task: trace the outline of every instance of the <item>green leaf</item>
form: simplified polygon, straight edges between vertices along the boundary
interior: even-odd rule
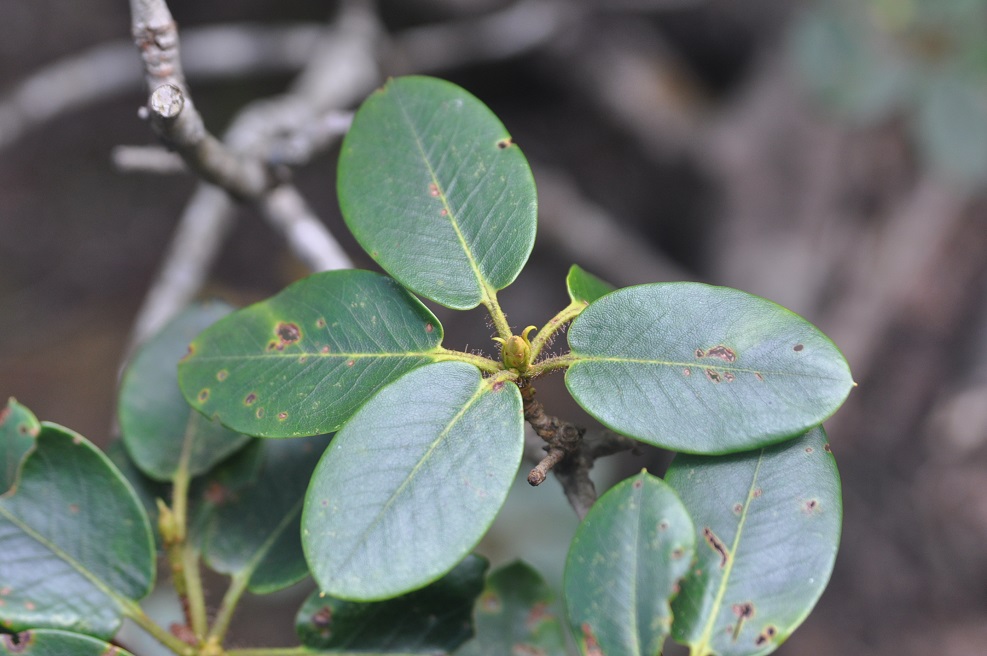
[[[18,469],[24,457],[34,445],[34,439],[41,427],[34,415],[24,406],[9,398],[6,408],[0,410],[0,493],[7,491],[15,482]]]
[[[0,656],[69,656],[131,656],[130,652],[91,637],[63,631],[42,629],[27,631],[16,634],[0,634]]]
[[[200,332],[230,312],[231,308],[225,304],[213,303],[190,307],[170,322],[139,351],[125,370],[121,385],[118,414],[123,441],[134,462],[145,474],[159,481],[173,481],[184,457],[192,476],[204,473],[244,445],[249,438],[226,429],[216,421],[209,420],[189,407],[182,395],[177,382],[177,363],[186,352],[188,342]]]
[[[346,223],[364,249],[392,276],[414,292],[453,309],[471,309],[514,281],[529,257],[534,242],[537,208],[535,185],[526,160],[497,117],[482,102],[458,86],[435,78],[408,77],[391,80],[362,104],[343,143],[338,170],[338,197]]]
[[[334,439],[316,469],[305,502],[302,539],[308,563],[322,591],[346,599],[366,601],[384,599],[422,587],[443,575],[471,551],[490,525],[504,501],[519,466],[523,444],[523,423],[520,394],[516,385],[497,377],[483,379],[476,367],[460,362],[443,362],[416,369],[384,389],[359,410]]]
[[[678,591],[679,581],[689,569],[695,548],[695,529],[687,511],[673,490],[659,479],[643,472],[618,484],[594,504],[575,535],[566,561],[565,578],[565,597],[569,620],[586,654],[619,654],[629,656],[657,656],[673,624],[669,602]]]
[[[272,298],[238,311],[215,324],[194,340],[179,367],[179,381],[188,403],[208,416],[217,416],[224,425],[252,436],[287,437],[323,434],[337,430],[350,415],[381,387],[434,358],[442,338],[442,327],[432,313],[391,279],[368,271],[349,270],[318,273],[295,283]]]
[[[577,265],[572,265],[568,273],[566,281],[570,299],[575,302],[591,303],[614,290],[615,286],[588,272]]]
[[[170,499],[171,485],[153,479],[148,476],[137,467],[121,440],[117,439],[109,443],[104,450],[105,455],[132,487],[146,514],[154,537],[156,546],[161,549],[162,544],[158,528],[159,509],[157,505],[157,499]]]
[[[722,457],[676,456],[665,479],[677,491],[694,519],[698,536],[697,561],[673,607],[675,618],[673,637],[690,646],[692,655],[751,656],[767,654],[775,650],[807,616],[822,593],[831,575],[840,539],[842,510],[839,475],[822,428],[813,429],[800,438],[757,451]]]
[[[296,619],[296,630],[303,645],[319,650],[358,652],[372,651],[418,653],[450,653],[472,636],[471,612],[475,600],[483,588],[483,576],[489,564],[481,557],[470,555],[448,574],[425,588],[391,600],[366,603],[346,601],[313,593],[300,610]]]
[[[657,283],[618,290],[589,305],[574,322],[568,334],[574,363],[566,373],[566,385],[578,403],[606,426],[636,439],[681,452],[714,454],[750,449],[797,435],[826,419],[843,403],[853,384],[847,363],[833,342],[807,321],[770,301],[733,289],[693,283]]]
[[[476,637],[456,652],[456,656],[502,656],[509,654],[540,656],[564,656],[566,652],[564,635],[561,622],[551,608],[555,602],[555,595],[537,572],[525,563],[516,562],[498,570],[488,577],[485,588],[475,607]]]
[[[16,489],[0,498],[0,602],[0,628],[16,631],[26,628],[62,628],[107,639],[115,633],[128,606],[151,591],[155,572],[154,548],[147,518],[131,487],[104,455],[78,434],[53,424],[43,423],[34,448],[24,461]]]
[[[256,593],[269,593],[286,587],[304,578],[308,573],[300,541],[300,518],[305,493],[311,474],[329,441],[326,435],[310,438],[261,442],[256,446],[262,453],[262,467],[251,484],[244,486],[225,485],[217,479],[210,482],[203,495],[209,508],[208,516],[201,530],[204,558],[213,569],[223,574],[249,576],[249,589]]]

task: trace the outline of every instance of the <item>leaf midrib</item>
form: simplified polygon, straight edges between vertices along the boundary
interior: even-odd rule
[[[723,366],[717,363],[702,363],[694,361],[684,362],[642,358],[632,358],[616,356],[585,356],[574,352],[570,354],[572,363],[570,367],[586,362],[625,363],[664,367],[684,367],[744,373],[810,378],[822,380],[841,381],[842,377],[823,376],[807,372],[782,371],[731,366],[729,365]]]

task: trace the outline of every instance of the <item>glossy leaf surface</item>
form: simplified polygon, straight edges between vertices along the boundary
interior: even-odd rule
[[[346,224],[366,251],[393,277],[413,291],[450,308],[469,309],[481,303],[490,291],[504,288],[516,278],[533,248],[536,222],[536,191],[528,163],[499,120],[482,102],[458,86],[432,77],[394,78],[368,98],[360,108],[343,143],[338,170],[338,195]]]
[[[718,457],[676,456],[665,479],[678,492],[694,520],[697,532],[697,561],[673,607],[675,618],[673,637],[690,646],[695,655],[750,656],[772,653],[809,614],[830,578],[840,540],[842,509],[839,475],[822,428],[818,428],[797,439],[752,452]]]
[[[0,623],[7,631],[28,628],[60,628],[109,639],[119,626],[125,606],[146,595],[152,587],[155,572],[154,549],[148,521],[131,487],[103,454],[81,436],[56,425],[43,423],[34,449],[24,461],[15,491],[0,498],[0,611]]]
[[[314,473],[305,502],[302,539],[308,563],[321,590],[334,596],[355,600],[379,600],[417,589],[439,578],[469,553],[486,531],[505,500],[519,465],[524,438],[520,393],[514,383],[481,378],[479,370],[465,363],[445,362],[417,369],[385,388],[359,410],[334,439]]]
[[[616,287],[576,265],[571,265],[566,281],[569,295],[572,301],[580,301],[588,304],[613,291]]]
[[[445,576],[425,588],[390,600],[366,603],[347,601],[312,593],[299,612],[296,621],[296,630],[303,645],[320,650],[358,652],[368,651],[440,654],[450,653],[472,636],[472,607],[483,586],[483,577],[488,565],[485,559],[470,555]]]
[[[524,563],[516,562],[500,569],[489,576],[474,611],[476,637],[456,652],[456,656],[502,656],[506,654],[549,656],[563,656],[567,653],[561,621],[554,611],[555,595],[537,572]]]
[[[303,579],[308,573],[300,541],[300,518],[305,493],[311,474],[329,441],[326,436],[288,440],[264,441],[257,446],[262,452],[262,465],[254,480],[247,485],[229,486],[216,477],[206,485],[202,498],[209,507],[202,529],[203,555],[210,567],[219,572],[232,575],[245,572],[250,576],[249,589],[256,593],[273,592]]]
[[[567,336],[575,362],[566,373],[566,386],[579,404],[609,428],[636,439],[681,452],[714,454],[745,450],[795,436],[828,418],[845,400],[853,384],[846,361],[831,340],[804,319],[769,301],[737,290],[694,283],[658,283],[622,289],[598,300],[577,316]]]
[[[252,436],[287,437],[329,433],[337,429],[356,409],[380,388],[410,370],[431,361],[442,338],[442,328],[432,313],[390,278],[367,271],[351,270],[319,273],[296,282],[272,298],[239,311],[216,323],[193,341],[188,355],[179,366],[179,383],[188,402],[208,416],[217,416],[224,425]]]
[[[574,537],[566,562],[565,577],[565,596],[569,621],[585,654],[620,654],[628,656],[654,656],[659,653],[672,625],[669,601],[677,593],[678,582],[688,571],[695,548],[695,531],[687,511],[673,490],[658,478],[643,472],[613,487],[593,505]]]
[[[224,428],[218,421],[211,421],[189,407],[182,395],[177,383],[177,364],[187,351],[187,345],[197,334],[230,312],[231,308],[225,304],[213,303],[193,306],[179,315],[143,346],[126,368],[122,379],[119,399],[118,416],[124,443],[133,461],[146,474],[158,481],[173,481],[184,454],[191,476],[203,473],[244,445],[249,438]]]
[[[34,445],[34,440],[40,428],[39,423],[31,411],[11,398],[8,402],[6,407],[0,410],[0,494],[7,491],[13,484],[20,464],[27,453]]]
[[[131,656],[130,652],[88,636],[56,630],[43,629],[27,631],[17,634],[0,634],[0,656],[127,656]]]

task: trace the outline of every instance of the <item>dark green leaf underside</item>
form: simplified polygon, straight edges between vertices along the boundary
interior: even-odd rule
[[[58,426],[43,423],[34,449],[24,461],[15,491],[0,498],[0,615],[0,623],[7,631],[28,628],[60,628],[103,638],[110,638],[119,626],[124,605],[147,594],[153,583],[155,568],[153,543],[146,516],[132,489],[106,457],[81,436]]]
[[[463,363],[446,361],[417,369],[385,388],[362,407],[336,436],[312,477],[303,512],[303,543],[311,570],[322,591],[342,598],[365,601],[383,599],[417,589],[445,574],[476,545],[503,504],[520,462],[523,438],[520,392],[513,383],[482,379],[476,367]]]
[[[516,278],[533,248],[537,213],[534,181],[525,158],[499,120],[482,102],[456,85],[435,78],[409,77],[394,79],[370,96],[359,109],[343,144],[339,162],[338,191],[343,217],[360,244],[389,274],[414,292],[453,309],[469,309],[481,303],[490,291],[504,288]]]
[[[177,379],[177,363],[186,354],[189,341],[210,325],[230,312],[231,308],[224,304],[212,303],[192,306],[172,320],[139,351],[125,370],[121,385],[118,414],[124,444],[135,463],[145,474],[159,481],[172,481],[179,468],[185,449],[189,472],[193,476],[203,473],[244,445],[249,438],[226,429],[216,421],[210,421],[190,408],[181,394]]]
[[[296,619],[296,630],[303,645],[319,650],[359,652],[369,651],[441,654],[450,653],[471,636],[471,611],[483,585],[483,577],[488,565],[483,558],[470,555],[443,578],[422,589],[391,600],[365,603],[346,601],[313,593],[300,610]]]
[[[711,454],[746,450],[794,436],[825,420],[843,403],[853,384],[847,363],[833,342],[807,321],[770,301],[733,289],[690,283],[657,283],[618,290],[591,304],[574,322],[568,336],[575,362],[566,373],[566,385],[578,403],[608,427],[637,439],[682,452]]]
[[[673,607],[675,616],[674,639],[692,647],[693,653],[726,656],[760,656],[774,651],[809,614],[830,578],[840,540],[842,509],[839,475],[822,428],[816,428],[799,438],[757,451],[720,457],[677,455],[665,478],[676,489],[693,518],[697,531],[697,561]]]
[[[561,622],[554,608],[555,594],[536,571],[522,562],[517,562],[499,569],[488,577],[484,590],[474,609],[476,637],[456,652],[456,656],[502,656],[509,654],[548,656],[562,656],[566,654],[565,639]]]
[[[670,631],[672,619],[669,601],[677,592],[678,582],[689,569],[695,546],[695,534],[692,521],[675,492],[661,480],[642,471],[639,475],[619,483],[596,502],[577,531],[570,548],[565,571],[565,595],[569,621],[585,653],[619,654],[629,656],[656,656]]]
[[[291,437],[329,433],[338,429],[352,413],[376,391],[408,371],[431,361],[442,339],[442,329],[435,316],[417,300],[388,277],[366,271],[352,270],[317,273],[293,284],[275,296],[227,316],[197,337],[179,368],[179,383],[188,402],[208,416],[217,416],[223,424],[246,434],[270,437]]]

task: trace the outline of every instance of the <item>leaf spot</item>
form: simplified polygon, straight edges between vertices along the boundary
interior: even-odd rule
[[[327,324],[327,323],[325,319],[320,317],[316,322],[317,329],[318,328],[322,329],[326,328]]]
[[[78,504],[72,503],[73,504],[69,504],[68,508],[70,513],[74,514],[78,514],[80,510],[80,506]]]
[[[709,380],[715,384],[719,384],[721,382],[722,378],[720,373],[713,369],[708,368],[704,369],[704,373]]]
[[[514,141],[509,137],[504,139],[499,140],[496,145],[498,149],[504,150],[512,146]]]
[[[444,217],[448,215],[448,210],[444,208],[440,211],[440,216],[442,216]]]
[[[744,622],[754,616],[755,612],[754,604],[748,601],[731,605],[734,614],[738,619],[734,626],[729,630],[735,642],[738,638]]]
[[[765,381],[764,380],[764,376],[759,372],[755,372],[754,375],[757,380],[761,382]]]
[[[244,405],[250,406],[255,403],[258,397],[256,393],[250,392],[244,399]]]
[[[726,371],[728,372],[725,372],[723,377],[726,382],[729,383],[733,382],[735,380],[735,376],[732,372]]]
[[[733,506],[733,510],[734,514],[739,516],[742,513],[743,507],[741,503],[737,503]]]
[[[820,505],[817,499],[810,499],[804,503],[803,507],[803,511],[807,514],[813,514],[820,510]]]
[[[642,480],[638,479],[633,482],[633,487],[636,489],[640,489],[644,486]]]
[[[585,646],[585,656],[604,656],[594,633],[588,623],[583,623],[580,628],[582,632]]]
[[[330,627],[333,619],[331,607],[324,606],[311,615],[311,621],[323,638],[327,638],[331,635]]]
[[[216,379],[221,383],[227,379],[229,374],[228,370],[223,369],[218,371],[216,375]]]
[[[288,413],[285,411],[283,411],[278,413],[277,417],[279,421],[285,421],[288,417]]]
[[[704,358],[718,358],[729,363],[735,362],[737,358],[736,353],[734,350],[722,344],[720,344],[707,349],[697,348],[695,354],[697,359]]]
[[[5,407],[0,410],[0,427],[6,421],[10,413],[10,407]]]
[[[293,323],[280,322],[276,328],[276,333],[283,343],[285,345],[291,344],[298,341],[301,336],[301,332],[299,326]]]
[[[755,640],[755,645],[761,646],[772,640],[777,635],[777,628],[771,625],[767,625]]]
[[[814,448],[810,446],[805,448],[805,453],[810,454],[811,454],[814,452]]]
[[[425,331],[428,333],[432,333],[434,330],[434,326],[430,323],[426,323],[425,327]]]
[[[303,355],[299,357],[298,362],[299,364],[303,364],[307,362],[309,356],[307,355]]]
[[[262,407],[260,407],[256,410],[255,415],[257,419],[261,419],[263,418],[265,414],[265,409]]]
[[[691,376],[691,368],[690,370],[687,366],[686,368],[683,368],[682,372],[684,376],[689,377],[687,376]]]
[[[534,646],[527,643],[518,643],[512,646],[511,656],[547,656],[547,652],[543,649]]]
[[[496,593],[488,592],[481,597],[480,606],[484,612],[490,613],[492,614],[500,612],[502,606],[500,598]]]
[[[526,626],[530,629],[534,629],[543,622],[552,618],[552,614],[548,610],[548,605],[544,602],[539,602],[534,604],[526,619]]]
[[[669,524],[667,520],[662,520],[658,525],[658,530],[663,532],[669,528]]]
[[[826,443],[823,448],[824,448],[824,451],[828,453],[832,453],[832,451],[831,447],[829,443]]]
[[[330,346],[326,345],[320,349],[321,354],[326,354],[330,353]]]
[[[25,607],[28,611],[32,611],[36,610],[36,605],[34,602],[30,601],[25,601],[24,605]]]
[[[200,403],[205,403],[208,399],[211,391],[207,388],[203,388],[198,394],[197,398]]]
[[[0,639],[5,649],[11,653],[20,653],[27,652],[33,641],[33,633],[30,631],[23,631],[25,632],[10,634],[4,634],[0,635]]]
[[[720,567],[725,568],[729,560],[729,553],[725,545],[719,537],[715,535],[715,534],[710,527],[705,527],[703,530],[703,534],[706,541],[709,546],[720,555],[721,560]]]
[[[223,505],[234,498],[227,487],[213,480],[207,487],[203,494],[206,501],[213,505],[218,506]]]
[[[756,498],[760,498],[762,496],[763,492],[762,488],[758,487],[759,488],[755,488],[752,494],[752,497],[756,499]]]
[[[800,343],[794,346],[793,349],[796,352],[800,352],[804,349],[804,345]]]
[[[432,197],[439,197],[440,193],[438,187],[435,183],[430,183],[428,187],[429,193]]]
[[[671,551],[670,556],[672,560],[678,560],[682,558],[684,554],[684,548],[678,547]]]
[[[355,361],[351,359],[352,360],[348,360],[346,364],[349,367],[351,367],[355,365]]]

